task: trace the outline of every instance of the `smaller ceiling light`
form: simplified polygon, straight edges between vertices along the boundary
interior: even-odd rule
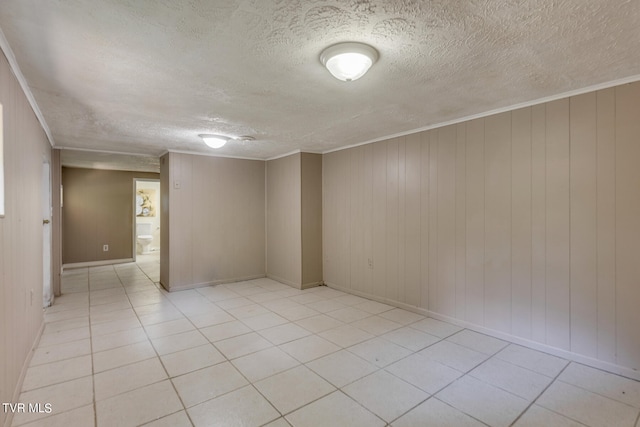
[[[204,140],[205,144],[212,148],[217,149],[223,147],[231,138],[225,136],[213,134],[200,134],[199,136]]]
[[[363,43],[351,42],[345,42],[333,45],[325,49],[320,56],[320,60],[334,77],[343,81],[353,81],[363,76],[378,59],[378,52],[372,47]]]

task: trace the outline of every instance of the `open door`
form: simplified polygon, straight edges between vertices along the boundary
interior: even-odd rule
[[[53,296],[51,278],[52,278],[51,269],[52,228],[51,223],[52,214],[51,193],[51,187],[50,164],[46,162],[43,163],[42,178],[42,195],[43,217],[43,307],[49,307],[53,302]]]

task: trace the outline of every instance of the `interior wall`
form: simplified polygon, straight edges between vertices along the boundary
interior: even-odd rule
[[[301,155],[298,153],[266,162],[267,190],[267,208],[266,213],[267,231],[266,235],[267,255],[266,269],[267,276],[300,289],[302,282],[301,190]]]
[[[162,230],[169,233],[168,247],[163,238],[162,247],[161,282],[166,289],[175,290],[265,276],[265,162],[174,153],[168,153],[161,162],[161,187],[163,211],[162,216]],[[168,220],[168,229],[164,225]]]
[[[43,227],[42,176],[43,162],[51,162],[51,147],[46,136],[4,55],[0,54],[0,102],[3,114],[2,120],[3,126],[5,200],[5,215],[0,222],[0,402],[16,402],[28,357],[43,324],[42,296],[43,272]],[[0,409],[0,425],[9,425],[8,414]]]
[[[323,282],[322,269],[322,155],[310,153],[300,153],[301,199],[302,278],[302,288],[319,284]]]
[[[640,285],[640,143],[640,83],[633,83],[394,139],[327,154],[323,164],[324,204],[324,279],[328,284],[380,299],[418,307],[446,317],[626,368],[640,369]]]
[[[159,174],[153,173],[90,169],[62,167],[63,200],[63,223],[62,227],[63,237],[63,264],[129,259],[133,259],[133,208],[134,178],[159,179]],[[109,251],[103,251],[103,245],[109,245]]]

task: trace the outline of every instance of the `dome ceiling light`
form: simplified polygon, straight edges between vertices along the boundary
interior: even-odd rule
[[[216,149],[223,147],[231,138],[225,136],[213,134],[200,134],[199,137],[201,137],[207,146]]]
[[[328,47],[320,54],[320,60],[333,76],[342,81],[353,81],[362,77],[377,60],[379,55],[376,49],[366,44],[355,42],[343,42]]]

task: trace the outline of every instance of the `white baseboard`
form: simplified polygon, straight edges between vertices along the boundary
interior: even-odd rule
[[[134,262],[134,258],[128,258],[126,259],[118,259],[95,261],[63,264],[62,268],[63,270],[68,269],[80,268],[89,267],[100,266],[125,263]]]
[[[209,286],[213,286],[217,285],[244,281],[262,278],[267,277],[263,274],[259,275],[255,275],[233,278],[228,278],[206,282],[194,284],[176,285],[168,287],[160,280],[160,283],[164,289],[170,292],[174,292],[205,287]]]
[[[516,344],[566,359],[629,378],[640,381],[640,371],[635,369],[618,365],[555,347],[484,327],[479,325],[446,316],[426,309],[403,303],[397,301],[342,287],[332,283],[324,282],[329,287],[344,292],[390,305],[436,319],[444,321],[470,330],[481,333]]]

